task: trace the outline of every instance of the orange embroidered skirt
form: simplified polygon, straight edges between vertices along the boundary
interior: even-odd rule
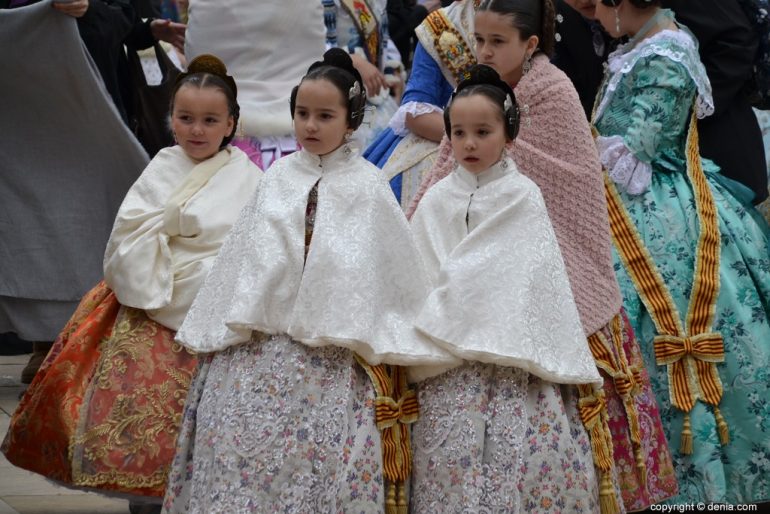
[[[122,306],[104,282],[87,293],[56,341],[13,416],[1,450],[12,464],[68,485],[134,495],[163,497],[168,473],[173,457],[185,399],[196,365],[195,357],[173,341],[175,332],[149,319],[143,310]]]

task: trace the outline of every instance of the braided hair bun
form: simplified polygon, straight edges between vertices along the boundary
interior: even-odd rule
[[[366,103],[366,93],[360,73],[354,66],[350,55],[345,51],[339,48],[331,48],[323,55],[323,60],[314,62],[308,69],[300,84],[306,80],[326,80],[333,84],[341,93],[346,103],[348,112],[348,126],[354,130],[360,126],[363,120]],[[290,104],[291,114],[293,119],[296,105],[296,100],[299,85],[293,88],[290,98]]]
[[[478,64],[471,67],[467,78],[460,82],[452,95],[450,103],[444,111],[444,121],[446,134],[451,140],[451,126],[450,115],[451,105],[456,99],[476,94],[480,94],[488,98],[500,108],[505,128],[506,135],[509,140],[515,139],[518,134],[520,122],[520,114],[515,95],[511,86],[501,79],[498,73],[488,65]]]

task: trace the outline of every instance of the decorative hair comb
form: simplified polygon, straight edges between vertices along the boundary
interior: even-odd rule
[[[510,94],[507,94],[504,103],[504,111],[506,111],[506,112],[513,107],[513,103]]]
[[[361,88],[359,82],[356,80],[351,88],[350,86],[348,98],[353,99],[357,97],[361,94]]]

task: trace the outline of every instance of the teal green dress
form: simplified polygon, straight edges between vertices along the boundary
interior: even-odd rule
[[[712,407],[698,401],[690,414],[693,434],[693,454],[684,456],[679,450],[684,414],[670,404],[667,367],[656,365],[653,339],[657,333],[651,319],[616,251],[614,265],[624,300],[624,306],[640,344],[659,407],[679,481],[680,493],[666,503],[723,502],[732,504],[770,501],[770,259],[765,221],[734,195],[734,184],[728,184],[711,161],[703,160],[704,169],[716,203],[721,239],[720,286],[713,326],[724,337],[725,361],[716,365],[724,388],[720,409],[729,427],[730,443],[721,446]],[[665,30],[645,39],[650,27],[671,18],[669,11],[661,11],[638,36],[611,56],[606,82],[597,102],[595,125],[601,137],[597,139],[602,161],[617,186],[621,199],[658,268],[681,314],[687,312],[692,286],[698,227],[693,191],[686,172],[685,148],[690,115],[695,104],[699,116],[714,110],[708,81],[698,58],[695,44],[687,31]]]

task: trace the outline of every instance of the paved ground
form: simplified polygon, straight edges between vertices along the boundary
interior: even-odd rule
[[[53,485],[40,476],[12,466],[0,453],[0,514],[129,514],[127,501],[107,498],[99,495],[74,491]],[[19,395],[24,389],[19,380],[20,373],[29,356],[21,356],[0,356],[0,434],[4,437],[9,425],[10,418],[16,407]]]

